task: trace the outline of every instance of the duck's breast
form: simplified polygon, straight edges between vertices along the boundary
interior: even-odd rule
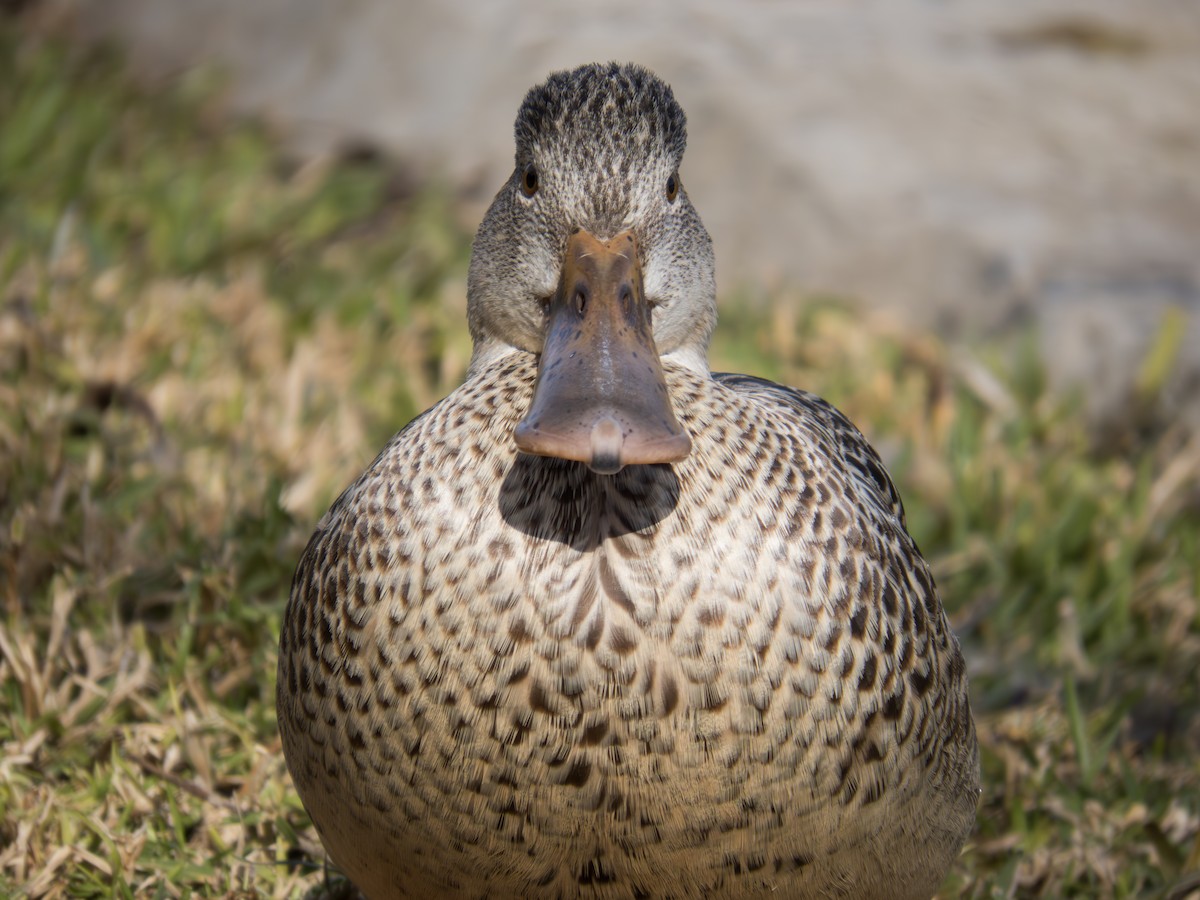
[[[893,490],[862,437],[829,408],[751,381],[718,381],[667,368],[676,408],[695,445],[681,464],[629,467],[614,476],[595,475],[581,464],[516,454],[511,434],[533,385],[534,367],[526,362],[472,380],[400,434],[324,519],[297,572],[281,650],[281,726],[296,782],[332,854],[360,882],[391,886],[401,857],[406,883],[441,890],[579,891],[584,884],[611,884],[611,895],[662,894],[662,873],[671,872],[671,895],[802,888],[840,878],[865,889],[884,873],[893,896],[903,872],[885,856],[862,868],[888,841],[942,860],[961,843],[974,744],[959,653],[924,564],[905,531]]]

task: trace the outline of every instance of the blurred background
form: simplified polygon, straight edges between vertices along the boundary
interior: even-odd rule
[[[977,825],[940,898],[1200,898],[1200,3],[1195,0],[841,0],[572,4],[531,0],[0,0],[0,897],[353,898],[332,871],[282,762],[274,705],[278,632],[294,567],[318,517],[397,429],[461,384],[470,355],[465,296],[471,233],[512,164],[512,122],[524,92],[553,69],[608,58],[640,61],[670,81],[689,118],[690,145],[681,174],[716,243],[720,316],[711,365],[805,387],[841,407],[879,449],[904,498],[909,529],[929,561],[968,664],[984,777]]]
[[[607,59],[640,61],[670,81],[689,116],[690,144],[683,175],[716,243],[721,286],[768,297],[783,283],[888,310],[904,321],[952,335],[985,333],[1033,321],[1040,329],[1050,377],[1057,385],[1086,387],[1092,417],[1105,426],[1146,408],[1136,389],[1139,368],[1163,330],[1179,332],[1178,364],[1164,386],[1159,413],[1200,423],[1200,12],[1194,0],[799,0],[561,3],[526,0],[350,0],[335,5],[317,0],[65,0],[53,3],[71,32],[85,40],[114,39],[147,77],[169,77],[203,62],[225,71],[232,105],[278,124],[295,150],[312,155],[364,140],[400,160],[418,183],[438,178],[455,192],[472,226],[511,167],[511,122],[522,93],[552,70]]]

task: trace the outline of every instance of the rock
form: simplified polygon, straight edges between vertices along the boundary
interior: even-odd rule
[[[313,0],[116,0],[94,4],[46,0],[66,12],[82,38],[117,37],[147,73],[170,73],[204,59],[229,68],[234,104],[277,121],[303,152],[319,152],[349,140],[376,140],[417,172],[462,187],[467,216],[477,218],[511,165],[511,110],[524,91],[551,70],[606,57],[641,61],[671,81],[690,118],[691,141],[683,176],[715,239],[721,286],[754,285],[758,294],[783,281],[887,309],[919,326],[973,336],[1033,318],[1042,328],[1053,383],[1083,385],[1108,397],[1129,396],[1162,304],[1177,304],[1193,322],[1175,379],[1184,386],[1200,379],[1195,323],[1200,316],[1200,8],[1188,0],[1011,0],[879,0],[734,4],[713,0],[685,0],[668,6],[621,0],[598,5],[566,5],[547,0],[426,0],[329,3]]]

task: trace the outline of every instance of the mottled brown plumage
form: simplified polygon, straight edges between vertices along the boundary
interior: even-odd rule
[[[470,307],[476,352],[466,384],[402,430],[321,520],[297,570],[281,636],[278,707],[287,763],[332,859],[374,900],[396,897],[930,897],[971,829],[978,790],[977,753],[962,657],[921,556],[905,529],[901,502],[876,453],[843,415],[813,395],[745,376],[708,374],[705,349],[714,318],[711,245],[684,192],[663,190],[683,155],[683,116],[665,84],[636,67],[595,66],[557,75],[529,95],[518,119],[517,167],[481,227],[472,264]],[[512,434],[530,407],[544,338],[544,315],[570,234],[579,227],[608,238],[625,228],[635,235],[670,404],[693,446],[680,462],[626,466],[614,475],[597,474],[584,462],[518,453]],[[522,176],[532,164],[540,177],[532,197]]]

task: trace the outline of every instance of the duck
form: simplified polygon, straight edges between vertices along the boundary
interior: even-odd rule
[[[322,517],[297,566],[280,630],[276,701],[282,748],[296,789],[334,865],[369,898],[928,898],[938,890],[972,830],[979,793],[979,763],[964,658],[882,459],[845,415],[814,394],[747,375],[710,373],[707,355],[717,316],[713,244],[680,179],[687,120],[669,85],[639,65],[608,63],[554,73],[527,93],[515,120],[515,165],[477,229],[466,283],[472,358],[463,384],[400,430]]]

